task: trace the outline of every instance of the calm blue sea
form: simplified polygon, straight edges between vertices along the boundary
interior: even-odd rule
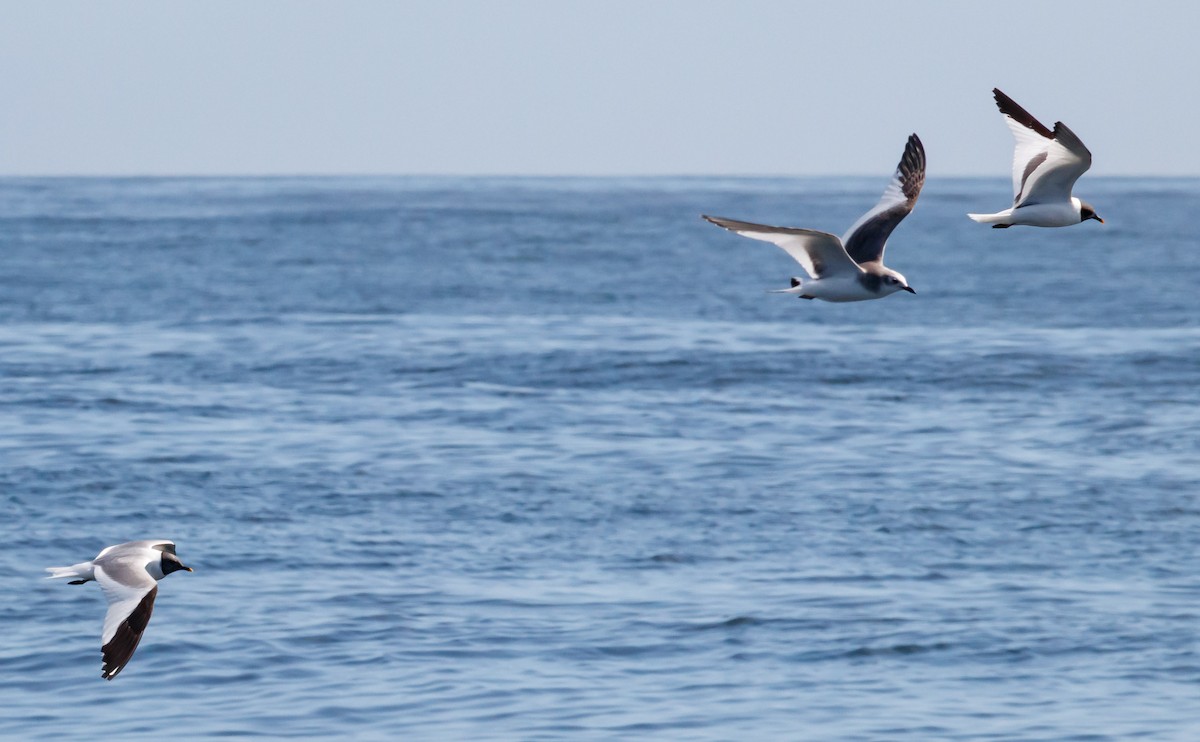
[[[701,212],[841,232],[880,195],[888,179],[0,179],[0,636],[0,738],[36,740],[272,738],[484,740],[1200,740],[1200,243],[1200,180],[1084,178],[1078,189],[1108,222],[1055,230],[987,230],[963,214],[1002,208],[1010,199],[1009,180],[932,180],[886,255],[919,293],[842,306],[766,294],[799,270],[782,251],[702,223]],[[166,578],[142,646],[119,679],[100,680],[101,590],[44,581],[43,567],[84,561],[112,542],[170,537],[196,572]]]

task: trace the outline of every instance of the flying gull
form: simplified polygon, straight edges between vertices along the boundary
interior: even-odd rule
[[[883,265],[883,255],[887,240],[894,229],[913,209],[924,182],[926,163],[924,147],[915,133],[908,138],[904,152],[891,181],[877,204],[855,222],[841,239],[834,235],[816,230],[770,226],[704,215],[707,221],[749,238],[770,242],[780,247],[801,265],[811,280],[792,277],[790,288],[773,292],[792,294],[804,299],[820,299],[833,302],[846,302],[879,299],[901,290],[916,294],[903,275]]]
[[[1014,201],[1011,208],[992,214],[967,214],[976,222],[992,224],[994,228],[1005,228],[1015,225],[1050,227],[1070,226],[1091,219],[1104,223],[1090,204],[1071,195],[1076,180],[1091,167],[1092,155],[1079,138],[1063,122],[1056,122],[1053,130],[1049,129],[1000,90],[993,89],[995,100],[1016,140],[1013,164]]]
[[[69,584],[83,584],[93,580],[99,582],[108,603],[102,634],[103,678],[110,680],[120,672],[131,658],[149,621],[157,591],[157,581],[177,570],[194,571],[178,559],[174,543],[166,540],[142,540],[106,547],[93,560],[66,567],[47,568],[51,579],[71,577]]]

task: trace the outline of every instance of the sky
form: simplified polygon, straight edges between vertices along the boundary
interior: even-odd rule
[[[0,175],[450,174],[483,175],[871,175],[891,172],[911,131],[925,141],[931,176],[1009,175],[1012,139],[992,101],[991,88],[999,87],[1048,125],[1062,119],[1094,152],[1093,173],[1101,175],[1200,175],[1200,148],[1193,137],[1200,112],[1199,2],[1026,2],[679,0],[386,0],[0,1]]]

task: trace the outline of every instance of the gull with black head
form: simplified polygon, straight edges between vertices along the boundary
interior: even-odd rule
[[[1015,139],[1015,146],[1012,172],[1014,199],[1012,208],[992,214],[967,214],[972,220],[999,228],[1021,225],[1045,227],[1064,227],[1090,220],[1104,223],[1089,203],[1072,195],[1074,184],[1091,166],[1093,156],[1079,138],[1062,122],[1056,122],[1052,131],[996,87],[993,92],[996,103]]]
[[[51,578],[72,578],[68,584],[83,584],[90,581],[98,582],[108,603],[102,634],[103,678],[111,680],[126,666],[136,649],[150,618],[157,591],[157,581],[175,571],[194,571],[177,558],[175,543],[167,540],[141,540],[110,546],[101,551],[94,559],[67,567],[47,568]]]
[[[791,294],[803,299],[820,299],[832,302],[850,302],[882,298],[901,290],[916,294],[902,274],[883,265],[883,256],[887,241],[893,230],[913,209],[925,180],[926,159],[922,143],[915,133],[908,140],[902,157],[890,183],[877,204],[854,223],[841,239],[832,234],[810,229],[778,227],[703,215],[707,221],[746,237],[773,243],[785,251],[803,267],[809,278],[792,277],[790,288],[773,292]]]

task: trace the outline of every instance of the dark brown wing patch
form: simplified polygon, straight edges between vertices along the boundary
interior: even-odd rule
[[[1022,107],[996,87],[993,91],[996,102],[1001,113],[1012,118],[1016,122],[1034,131],[1047,139],[1051,139],[1055,137],[1054,133],[1030,114]]]
[[[924,183],[926,166],[926,155],[921,141],[914,132],[909,138],[894,176],[906,200],[876,214],[860,224],[847,236],[844,246],[847,252],[856,263],[862,264],[881,260],[886,242],[895,228],[913,209]]]
[[[926,165],[926,157],[923,145],[915,133],[908,138],[904,153],[898,166],[898,172],[902,191],[908,201],[911,210],[924,184]]]
[[[137,606],[124,621],[122,621],[112,639],[102,647],[103,660],[102,677],[107,680],[114,678],[124,667],[130,659],[138,645],[151,616],[158,586],[154,586],[142,599]]]
[[[892,208],[877,214],[870,220],[860,225],[847,240],[844,246],[848,254],[860,265],[881,259],[882,249],[893,230],[910,212],[910,207],[904,204],[898,204]]]

